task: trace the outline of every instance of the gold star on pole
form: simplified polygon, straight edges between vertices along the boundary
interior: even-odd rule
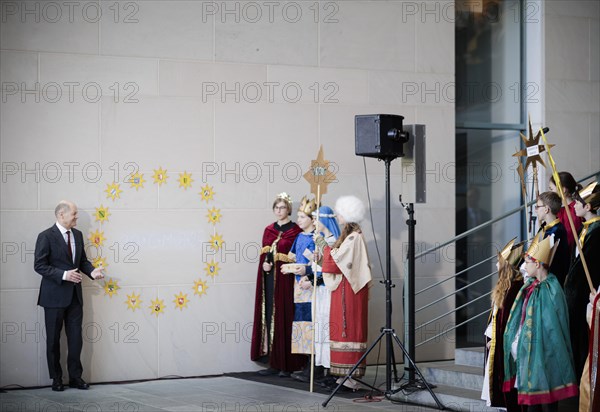
[[[529,117],[529,138],[526,138],[521,132],[520,135],[526,147],[526,148],[519,151],[512,155],[515,157],[519,157],[526,156],[526,163],[524,169],[525,171],[531,164],[533,171],[533,178],[536,195],[539,195],[539,188],[537,178],[537,164],[540,163],[545,169],[546,165],[540,155],[546,150],[545,146],[539,142],[542,135],[540,130],[534,137],[530,119]],[[549,145],[550,148],[555,145]]]
[[[541,136],[541,132],[538,132],[534,137],[530,118],[529,121],[529,138],[526,138],[521,132],[520,135],[526,147],[526,148],[519,151],[514,154],[513,153],[513,157],[527,156],[525,167],[526,170],[530,164],[533,165],[534,168],[537,167],[536,163],[540,163],[543,167],[547,167],[540,155],[545,151],[545,146],[539,142]],[[553,145],[549,145],[550,148],[555,146]]]
[[[334,173],[329,170],[330,162],[324,159],[323,147],[321,145],[316,159],[311,161],[311,165],[310,168],[303,176],[309,183],[311,187],[311,192],[317,197],[319,197],[319,186],[320,188],[320,195],[327,193],[327,186],[331,183],[336,182],[336,177]]]

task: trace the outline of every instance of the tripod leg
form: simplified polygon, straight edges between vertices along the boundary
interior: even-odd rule
[[[422,381],[425,385],[428,391],[431,395],[433,399],[434,399],[440,410],[446,410],[445,406],[441,403],[424,377],[421,372],[418,368],[415,363],[410,357],[407,351],[402,343],[394,331],[392,335],[394,339],[401,349],[403,351],[404,355],[409,362],[411,367],[415,370],[420,377]]]
[[[360,365],[367,356],[373,349],[386,333],[383,329],[378,337],[371,345],[349,372],[344,378],[338,385],[330,395],[327,400],[322,403],[322,407],[327,407],[327,405],[330,401],[335,395],[346,381],[350,378],[352,374]]]
[[[398,372],[396,364],[395,354],[393,348],[393,346],[392,345],[390,349],[391,351],[392,366],[394,375],[394,381],[399,384],[400,380],[398,377]]]

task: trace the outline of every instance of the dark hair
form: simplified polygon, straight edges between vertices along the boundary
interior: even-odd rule
[[[574,199],[578,201],[584,205],[589,204],[592,213],[596,213],[596,212],[600,206],[600,184],[597,184],[592,192],[592,194],[587,197],[587,202],[583,200],[579,193],[579,191],[574,194]]]
[[[576,182],[571,173],[563,171],[558,173],[559,178],[560,182],[560,186],[565,189],[565,195],[570,197],[574,195],[578,191],[582,189],[582,185]],[[559,186],[555,180],[553,175],[550,178],[550,182],[554,183],[555,186]]]
[[[561,199],[559,195],[550,191],[541,193],[538,197],[538,201],[539,199],[545,206],[549,207],[552,214],[557,215],[561,208]]]

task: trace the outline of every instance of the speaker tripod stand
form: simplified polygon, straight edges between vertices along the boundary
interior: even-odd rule
[[[366,358],[367,356],[381,340],[384,336],[386,344],[386,390],[383,392],[386,398],[410,385],[421,389],[421,383],[427,389],[435,401],[440,411],[445,409],[420,371],[392,327],[392,295],[391,291],[394,286],[391,280],[391,218],[390,185],[390,167],[391,161],[396,157],[386,157],[379,160],[384,160],[385,164],[386,194],[386,271],[382,282],[385,286],[386,292],[386,325],[382,328],[379,336],[370,346],[330,395],[321,405],[325,407]],[[392,363],[395,371],[395,363],[392,340],[399,346],[410,366],[409,371],[409,382],[396,390],[392,390]],[[409,215],[413,223],[408,225],[412,232],[409,231],[409,257],[412,249],[413,264],[409,263],[409,276],[413,283],[412,289],[414,293],[414,230],[415,222],[413,218],[414,211]],[[412,329],[413,342],[414,340],[414,323],[407,326]],[[421,379],[418,382],[414,380],[414,375],[415,371]],[[367,384],[365,385],[379,391],[379,389]],[[407,290],[407,298],[413,298],[413,296],[408,297],[409,292]],[[398,381],[396,372],[396,381]]]

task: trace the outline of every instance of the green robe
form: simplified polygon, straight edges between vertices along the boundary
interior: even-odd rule
[[[519,292],[511,310],[504,336],[504,358],[505,378],[503,390],[508,392],[517,382],[518,403],[522,405],[531,405],[551,403],[577,395],[578,391],[573,365],[573,360],[569,332],[568,312],[564,293],[554,274],[548,274],[547,278],[541,282],[534,278],[529,278]],[[511,348],[518,331],[521,326],[520,337],[517,346],[517,361],[512,357]]]

